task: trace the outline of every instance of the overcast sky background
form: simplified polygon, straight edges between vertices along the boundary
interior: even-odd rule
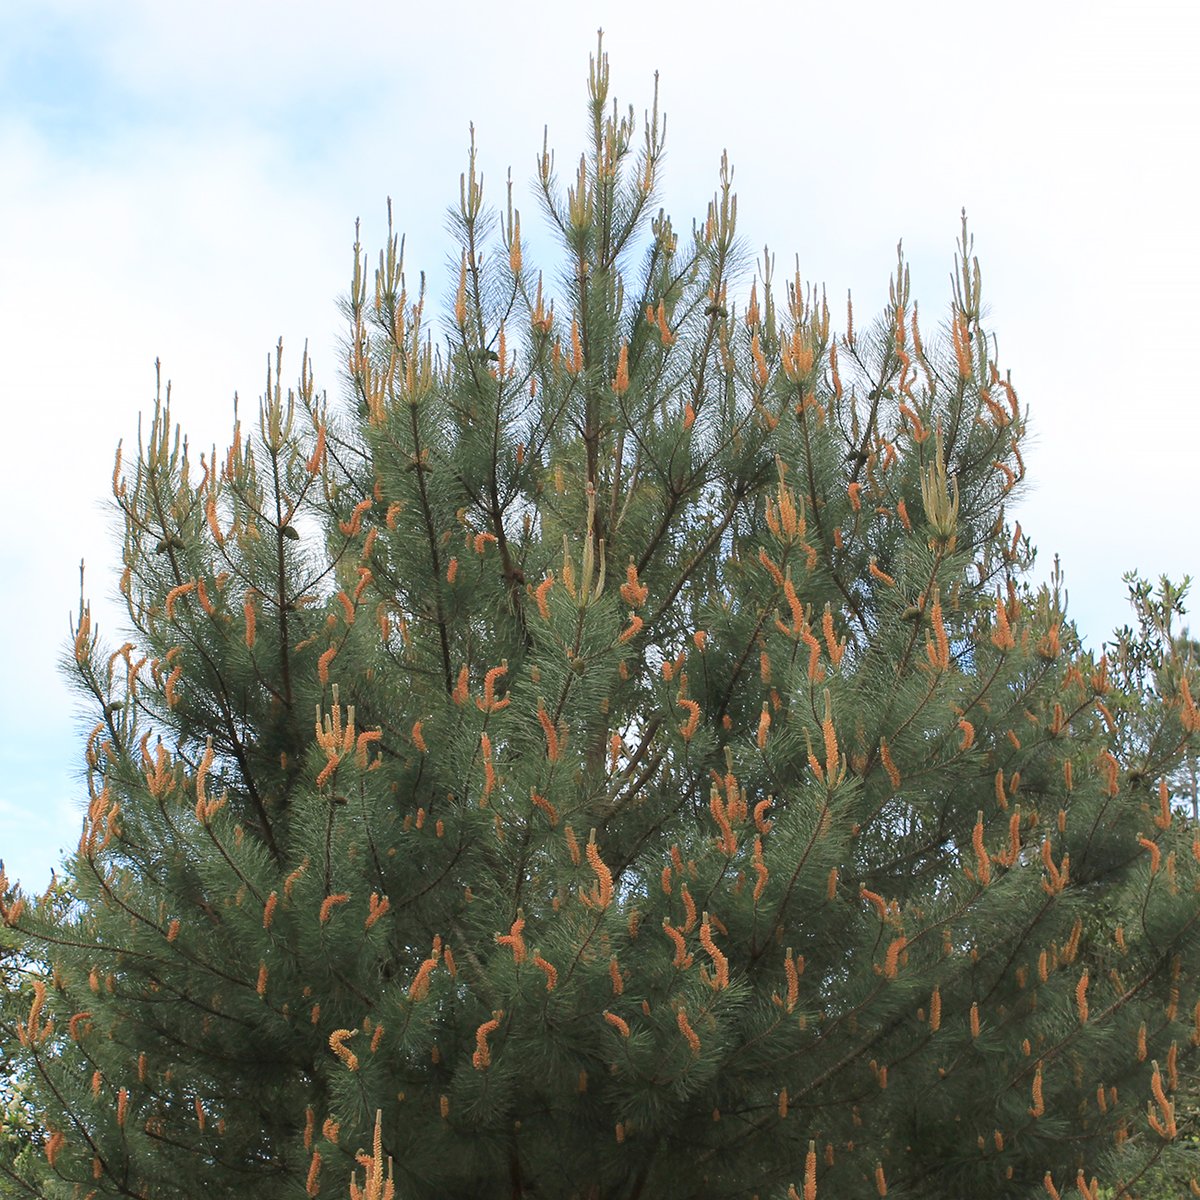
[[[447,290],[445,209],[456,197],[472,120],[489,198],[499,204],[510,165],[527,237],[538,223],[531,180],[545,122],[562,167],[583,148],[586,62],[603,24],[617,99],[645,110],[657,68],[669,124],[662,201],[680,229],[705,212],[723,147],[735,163],[741,233],[750,247],[772,246],[783,271],[798,252],[804,277],[826,282],[839,324],[848,287],[860,322],[881,308],[901,237],[925,320],[945,313],[960,207],[968,209],[999,352],[1032,416],[1031,482],[1017,515],[1040,549],[1042,574],[1062,555],[1075,618],[1093,645],[1126,620],[1122,571],[1181,574],[1199,570],[1196,349],[1200,318],[1200,224],[1197,220],[1200,18],[1193,3],[814,3],[525,3],[383,4],[204,0],[2,0],[0,13],[0,397],[4,434],[0,519],[0,852],[11,874],[37,890],[80,829],[82,719],[58,671],[86,557],[89,595],[106,634],[121,641],[109,492],[113,449],[153,402],[155,357],[173,383],[173,411],[198,448],[225,442],[235,390],[253,413],[271,347],[282,336],[292,378],[307,338],[320,386],[340,395],[338,298],[348,288],[355,216],[373,256],[383,241],[387,195],[407,236],[410,282],[423,267],[439,301]]]

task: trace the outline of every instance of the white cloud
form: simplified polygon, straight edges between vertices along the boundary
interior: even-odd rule
[[[455,197],[471,119],[494,204],[510,164],[530,233],[538,210],[526,187],[546,121],[564,174],[584,136],[583,76],[597,23],[606,25],[616,96],[644,110],[658,68],[670,127],[664,201],[682,228],[704,211],[723,146],[736,165],[743,234],[752,249],[770,241],[783,273],[798,250],[804,277],[827,280],[836,315],[850,286],[861,315],[881,305],[901,235],[927,320],[943,312],[959,206],[969,207],[1002,356],[1033,411],[1032,492],[1020,515],[1046,557],[1062,549],[1077,613],[1094,639],[1123,619],[1121,569],[1196,569],[1194,448],[1200,440],[1190,349],[1199,317],[1200,238],[1188,208],[1194,190],[1190,146],[1200,107],[1190,56],[1198,20],[1185,4],[1059,6],[863,5],[690,5],[498,6],[473,0],[441,7],[227,2],[95,6],[86,0],[23,0],[0,10],[0,347],[6,439],[0,551],[15,580],[0,591],[0,646],[12,686],[0,700],[1,849],[24,840],[46,785],[18,781],[25,745],[54,746],[38,768],[57,797],[77,793],[70,703],[53,672],[77,596],[77,559],[87,556],[94,598],[111,593],[114,553],[103,509],[115,440],[130,437],[152,397],[154,357],[174,383],[175,411],[201,447],[226,436],[233,390],[254,404],[273,342],[282,334],[293,371],[307,336],[321,381],[337,393],[337,296],[347,284],[355,215],[373,252],[379,248],[387,193],[409,238],[409,268],[429,270],[436,299],[445,285],[443,207]]]

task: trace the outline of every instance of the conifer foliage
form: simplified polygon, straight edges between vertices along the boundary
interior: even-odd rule
[[[39,1155],[6,1168],[14,1194],[51,1197],[537,1197],[546,1200],[1083,1197],[1163,1164],[1186,1130],[1172,1098],[1200,1043],[1199,851],[1163,784],[1200,728],[1196,665],[1171,657],[1141,693],[1118,691],[1067,619],[1063,590],[1025,585],[1033,550],[1005,509],[1022,482],[1025,415],[982,323],[981,275],[964,222],[947,317],[923,322],[901,257],[883,316],[837,330],[822,292],[762,261],[748,287],[728,166],[705,217],[686,233],[656,209],[665,124],[654,103],[641,131],[610,102],[607,58],[598,52],[589,75],[590,142],[563,186],[545,149],[536,176],[563,258],[544,275],[531,262],[511,192],[498,218],[487,209],[473,146],[453,219],[461,253],[452,304],[436,334],[423,287],[408,287],[400,241],[390,233],[374,269],[358,244],[348,305],[349,404],[327,407],[306,364],[289,392],[275,358],[256,422],[236,424],[228,452],[194,455],[161,399],[131,461],[115,465],[131,640],[105,647],[82,606],[69,664],[96,708],[87,750],[88,809],[68,891],[38,902],[5,885],[2,915],[32,964],[5,1028],[41,1130]]]

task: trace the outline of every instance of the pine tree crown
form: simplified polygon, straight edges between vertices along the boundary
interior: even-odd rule
[[[44,1126],[39,1157],[0,1165],[35,1195],[270,1196],[791,1197],[1096,1195],[1097,1178],[1127,1183],[1180,1153],[1175,1095],[1200,1043],[1196,934],[1199,843],[1175,811],[1167,781],[1200,730],[1197,663],[1169,626],[1179,590],[1140,591],[1144,621],[1105,658],[1086,650],[1068,616],[1060,572],[1032,588],[1033,544],[1007,512],[1023,483],[1027,415],[983,325],[982,277],[964,215],[946,320],[924,328],[900,249],[884,314],[836,333],[825,293],[796,274],[780,288],[766,253],[746,291],[730,165],[690,235],[655,208],[666,131],[656,92],[642,130],[611,101],[602,46],[588,73],[589,144],[564,187],[546,143],[539,159],[540,201],[563,254],[556,273],[533,267],[510,184],[501,215],[488,212],[473,137],[451,226],[459,247],[457,281],[440,334],[391,224],[374,270],[357,238],[347,308],[349,405],[329,405],[305,358],[290,390],[277,347],[257,417],[195,463],[162,395],[133,464],[114,467],[130,640],[108,649],[81,601],[68,666],[97,713],[86,747],[88,809],[67,890],[34,903],[2,885],[3,920],[38,968],[6,1024]]]

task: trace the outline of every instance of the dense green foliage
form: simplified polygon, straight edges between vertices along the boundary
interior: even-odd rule
[[[38,1128],[25,1096],[25,1086],[14,1062],[13,1047],[6,1039],[0,1042],[0,1172],[11,1171],[19,1164],[27,1168],[30,1157],[36,1152]],[[10,930],[0,924],[0,1010],[19,998],[24,976],[22,965],[15,951],[15,939]]]
[[[824,295],[796,277],[779,288],[768,256],[747,290],[728,169],[704,220],[683,235],[653,206],[663,142],[656,105],[638,151],[633,119],[610,105],[603,55],[590,78],[591,141],[564,191],[547,151],[539,166],[545,209],[562,246],[558,291],[529,265],[511,195],[495,230],[472,154],[455,217],[462,268],[442,339],[431,338],[424,291],[407,292],[400,245],[390,234],[373,276],[359,246],[348,304],[350,404],[327,408],[306,367],[288,393],[275,360],[256,426],[236,426],[228,453],[193,456],[160,402],[132,464],[115,469],[131,640],[103,648],[83,607],[70,665],[97,710],[87,749],[89,807],[67,900],[4,897],[4,917],[37,970],[6,1006],[6,1041],[38,1115],[40,1154],[7,1169],[15,1193],[49,1197],[342,1197],[377,1120],[399,1197],[603,1198],[1093,1196],[1098,1181],[1137,1196],[1195,1126],[1171,1101],[1200,1041],[1199,851],[1161,788],[1200,727],[1198,669],[1177,642],[1130,630],[1120,670],[1081,648],[1058,586],[1029,589],[1030,544],[1005,513],[1022,480],[1025,416],[982,323],[981,275],[964,224],[950,308],[940,330],[922,329],[902,258],[881,317],[835,334]]]

